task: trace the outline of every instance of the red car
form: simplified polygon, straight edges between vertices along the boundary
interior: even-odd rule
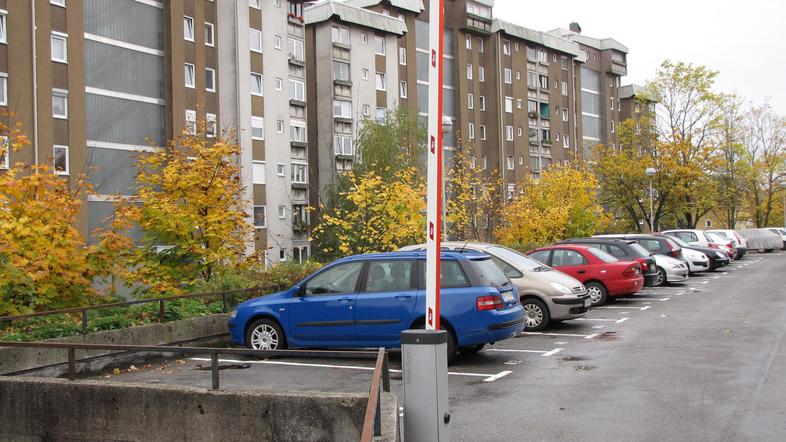
[[[621,296],[635,293],[643,287],[644,279],[640,263],[633,261],[620,261],[613,256],[595,247],[579,245],[560,244],[536,249],[527,253],[531,257],[579,280],[585,285],[590,296],[592,307],[604,304],[609,296]]]

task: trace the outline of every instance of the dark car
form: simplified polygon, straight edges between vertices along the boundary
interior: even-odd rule
[[[709,270],[713,271],[721,267],[728,265],[730,261],[729,257],[723,252],[717,249],[689,244],[676,237],[668,237],[669,240],[673,241],[682,248],[700,252],[704,254],[709,258],[710,264]]]
[[[658,280],[658,273],[655,261],[651,253],[633,240],[625,240],[609,238],[575,238],[561,241],[557,244],[577,244],[593,246],[602,250],[623,261],[638,261],[641,265],[645,280],[644,285],[649,287],[655,286]]]
[[[620,234],[618,235],[597,235],[592,238],[612,238],[628,240],[633,240],[653,254],[657,254],[664,255],[684,261],[681,252],[681,247],[664,235],[652,234]]]

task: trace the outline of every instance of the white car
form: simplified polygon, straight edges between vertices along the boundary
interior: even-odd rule
[[[726,229],[715,229],[711,230],[707,230],[706,232],[716,234],[734,242],[735,247],[737,252],[735,259],[739,259],[743,257],[747,252],[748,248],[748,243],[746,238],[734,230]]]
[[[709,271],[710,269],[710,261],[707,255],[699,251],[682,247],[682,255],[688,265],[689,273],[695,273]]]
[[[660,286],[670,283],[679,282],[683,282],[688,278],[689,270],[686,264],[681,260],[664,255],[658,254],[653,254],[658,271],[658,278],[655,285]]]
[[[770,228],[766,229],[768,230],[779,235],[780,235],[781,239],[783,243],[783,249],[786,249],[786,229],[782,228]]]

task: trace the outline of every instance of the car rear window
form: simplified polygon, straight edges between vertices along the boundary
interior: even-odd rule
[[[440,284],[441,288],[447,288],[466,287],[470,286],[469,280],[458,262],[454,259],[442,259],[440,263]],[[418,270],[419,288],[425,288],[426,284],[426,260],[418,260]]]
[[[649,257],[652,253],[640,245],[636,243],[635,243],[628,244],[634,252],[635,256],[645,258]]]
[[[619,260],[618,259],[606,252],[594,247],[589,247],[588,251],[598,258],[605,262],[616,262]]]
[[[481,285],[498,288],[504,286],[509,282],[508,278],[490,258],[479,258],[469,260],[476,266],[481,281]]]
[[[525,271],[535,271],[543,266],[543,264],[536,260],[530,257],[504,247],[492,247],[488,250],[501,259],[508,262],[513,263]]]

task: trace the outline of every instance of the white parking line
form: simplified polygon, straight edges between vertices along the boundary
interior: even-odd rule
[[[672,298],[666,297],[662,298],[658,301],[662,301],[661,302],[670,300]]]
[[[616,298],[616,300],[621,301],[646,302],[658,300],[656,301],[666,301],[670,299],[671,298],[665,297],[657,299],[653,298],[640,299],[634,298]]]
[[[626,317],[622,317],[624,318],[616,319],[594,318],[578,318],[574,320],[579,321],[591,321],[604,322],[608,322],[621,323],[626,321],[630,318]]]
[[[624,318],[621,318],[614,322],[618,323],[621,323],[626,321],[630,318],[626,317],[622,317]]]
[[[651,308],[651,306],[645,306],[641,308],[640,307],[640,311],[645,311]]]
[[[561,348],[556,348],[552,350],[541,355],[544,357],[552,356],[553,355],[561,351],[563,349]]]
[[[598,334],[587,335],[583,334],[560,333],[552,332],[523,332],[520,334],[529,335],[536,335],[551,336],[574,337],[579,337],[588,338],[588,336],[594,336]]]
[[[501,352],[524,353],[532,353],[539,354],[542,356],[551,356],[563,350],[563,348],[556,348],[552,350],[548,351],[538,350],[516,349],[506,349],[488,348],[483,351],[490,352]]]
[[[357,366],[347,365],[320,364],[288,362],[284,361],[270,361],[248,360],[219,359],[219,363],[223,362],[228,363],[254,364],[277,365],[311,367],[323,368],[346,369],[354,370],[373,371],[374,367]],[[471,373],[465,372],[448,372],[449,375],[473,377],[483,377],[485,382],[491,382],[501,378],[513,372],[507,370],[494,374]],[[210,361],[209,358],[196,358],[188,358],[195,361]],[[401,373],[401,370],[395,369],[388,369],[392,373]]]
[[[598,307],[593,307],[593,309],[630,309],[630,307],[628,306],[602,306]]]

